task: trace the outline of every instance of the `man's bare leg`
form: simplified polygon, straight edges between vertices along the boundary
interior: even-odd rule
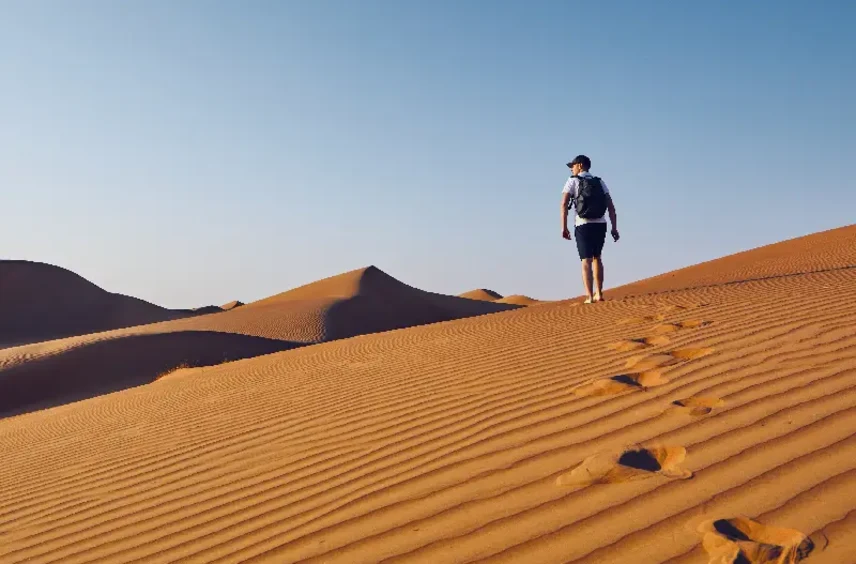
[[[604,267],[601,257],[592,259],[592,264],[594,283],[594,288],[593,301],[598,302],[603,300],[602,292],[604,276]]]
[[[582,259],[582,276],[586,294],[586,299],[584,303],[592,303],[593,297],[592,288],[593,282],[592,263],[592,259]]]

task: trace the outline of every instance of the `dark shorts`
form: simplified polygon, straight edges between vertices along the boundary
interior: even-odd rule
[[[580,259],[600,258],[605,241],[607,228],[607,223],[590,223],[576,226],[574,234]]]

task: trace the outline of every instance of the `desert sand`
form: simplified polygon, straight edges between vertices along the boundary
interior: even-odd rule
[[[488,289],[479,288],[458,295],[461,297],[476,300],[489,301],[493,301],[504,298],[502,295],[492,290]]]
[[[497,303],[503,303],[519,305],[528,306],[545,303],[541,301],[524,295],[517,294],[504,297],[495,301]]]
[[[230,361],[348,337],[514,309],[515,305],[487,303],[415,289],[372,266],[323,279],[252,303],[230,308],[200,308],[205,315],[183,315],[180,319],[0,349],[0,417],[58,405],[151,382],[177,368],[212,366]]]
[[[471,305],[512,306],[420,292],[374,269],[350,273],[222,313],[0,350],[0,382],[29,378],[26,366],[57,361],[40,386],[100,371],[96,360],[81,361],[73,374],[64,367],[64,358],[118,342],[117,358],[141,349],[146,339],[173,339],[184,333],[222,333],[224,339],[260,339],[291,348],[216,365],[170,371],[146,384],[0,420],[0,562],[403,562],[780,563],[848,563],[856,556],[856,225],[741,253],[608,291],[605,303],[582,305],[573,300],[478,313]],[[228,350],[226,342],[199,349]]]

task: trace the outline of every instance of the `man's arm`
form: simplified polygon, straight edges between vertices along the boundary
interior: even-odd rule
[[[610,195],[606,193],[607,205],[608,213],[610,222],[612,226],[611,232],[614,240],[618,242],[619,234],[617,224],[617,214],[615,206],[613,201]]]
[[[570,232],[568,228],[568,207],[571,196],[569,192],[564,192],[562,195],[561,213],[562,227],[563,238],[567,239],[571,238]]]

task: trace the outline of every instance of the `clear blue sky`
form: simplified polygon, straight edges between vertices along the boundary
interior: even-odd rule
[[[254,300],[329,275],[372,264],[407,283],[432,291],[457,293],[477,287],[553,300],[582,293],[574,245],[561,239],[559,204],[569,158],[586,152],[609,185],[618,207],[622,241],[605,248],[608,287],[752,247],[855,222],[856,202],[848,167],[856,156],[856,4],[850,2],[730,1],[705,2],[653,1],[544,2],[365,0],[329,1],[79,1],[8,0],[0,4],[0,257],[44,261],[64,266],[108,289],[174,308]]]

